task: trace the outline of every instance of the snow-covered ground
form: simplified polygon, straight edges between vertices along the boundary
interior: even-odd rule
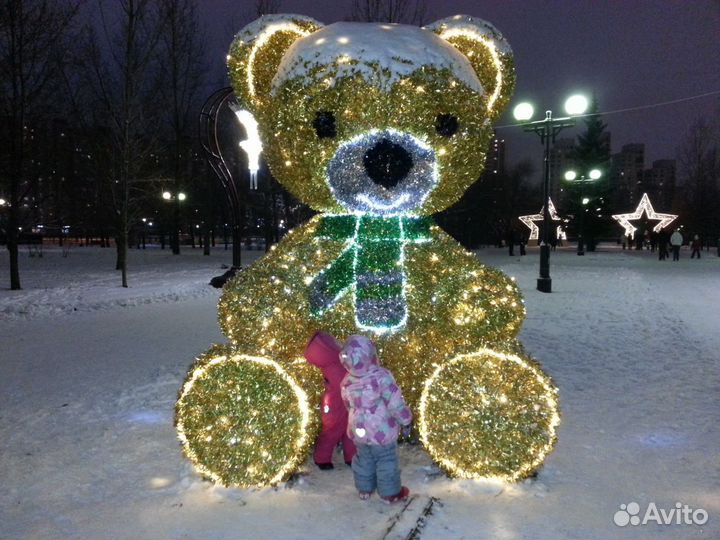
[[[59,250],[46,249],[43,258],[21,256],[23,291],[7,291],[7,251],[0,256],[0,350],[0,538],[406,538],[435,497],[420,538],[720,538],[720,258],[713,252],[699,260],[658,261],[654,254],[610,248],[581,257],[562,249],[551,256],[552,294],[537,293],[538,251],[530,249],[528,257],[509,257],[504,250],[479,250],[478,257],[516,277],[525,295],[528,313],[520,338],[559,385],[563,415],[558,444],[536,479],[508,486],[481,481],[458,481],[437,474],[428,456],[418,447],[402,446],[403,481],[417,497],[407,505],[385,506],[375,497],[366,503],[356,499],[350,472],[344,465],[326,473],[309,464],[292,485],[252,490],[220,488],[200,479],[181,453],[173,425],[173,407],[179,387],[192,358],[223,338],[217,326],[215,305],[220,293],[206,284],[230,259],[230,253],[217,248],[210,257],[186,248],[179,258],[157,248],[130,252],[130,289],[121,289],[112,249],[76,248],[64,259]],[[640,504],[640,518],[651,501],[668,512],[677,501],[710,514],[706,525],[614,525],[613,514],[632,501]]]

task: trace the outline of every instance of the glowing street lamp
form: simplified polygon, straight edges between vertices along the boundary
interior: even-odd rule
[[[585,207],[590,201],[588,197],[583,197],[582,190],[582,186],[586,183],[593,182],[601,178],[602,174],[601,170],[594,168],[588,172],[587,178],[585,175],[578,176],[577,172],[572,170],[567,171],[564,176],[565,180],[574,184],[578,184],[580,187],[580,198],[583,206],[580,210],[580,214],[578,220],[578,230],[577,255],[581,256],[585,254],[584,247],[584,216],[587,211]]]
[[[587,110],[588,102],[584,96],[578,95],[573,95],[566,100],[565,107],[568,117],[552,118],[552,110],[547,110],[543,120],[535,121],[530,121],[534,113],[534,109],[531,104],[523,102],[514,107],[513,112],[515,118],[526,131],[534,132],[540,136],[541,142],[545,147],[544,157],[543,208],[543,223],[542,238],[540,246],[540,270],[537,282],[537,291],[550,293],[552,289],[552,282],[549,271],[549,258],[550,250],[548,233],[551,227],[551,221],[549,211],[550,193],[549,184],[550,172],[549,168],[550,160],[550,144],[555,141],[556,136],[563,128],[576,126],[574,116],[583,114]]]
[[[578,94],[568,97],[565,103],[565,109],[568,115],[573,116],[584,114],[584,113],[588,108],[589,104],[587,99],[585,96]]]
[[[513,110],[513,114],[516,120],[521,121],[529,121],[534,114],[534,108],[531,104],[526,102],[522,102],[516,106]]]
[[[164,191],[162,194],[162,198],[167,201],[171,201],[175,198],[174,197],[173,193],[169,191]],[[180,191],[177,195],[177,200],[182,201],[186,200],[186,194]]]
[[[183,192],[177,192],[177,196],[172,191],[164,190],[162,193],[162,198],[168,202],[175,202],[173,216],[173,231],[171,237],[171,245],[173,254],[178,255],[180,252],[179,225],[180,203],[186,200],[186,194]]]

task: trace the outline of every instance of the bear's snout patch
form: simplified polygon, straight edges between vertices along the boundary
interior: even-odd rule
[[[350,212],[389,216],[408,212],[420,207],[437,184],[438,170],[436,153],[429,145],[409,133],[392,129],[372,130],[341,143],[328,165],[327,172],[327,181],[336,199]]]

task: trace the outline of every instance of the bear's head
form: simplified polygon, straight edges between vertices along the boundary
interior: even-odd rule
[[[298,198],[320,212],[368,214],[383,216],[433,214],[454,203],[479,176],[485,162],[485,150],[492,133],[491,123],[506,106],[515,83],[511,48],[491,24],[468,16],[454,15],[423,28],[393,24],[339,22],[326,26],[310,18],[297,15],[269,15],[261,18],[242,29],[233,42],[228,59],[231,81],[240,100],[257,118],[267,161],[275,177]]]

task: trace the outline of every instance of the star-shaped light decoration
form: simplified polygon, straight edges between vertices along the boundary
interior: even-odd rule
[[[658,232],[667,226],[678,217],[678,215],[659,213],[655,211],[646,192],[642,197],[638,206],[633,213],[620,214],[611,216],[625,229],[625,235],[632,239],[637,228],[632,225],[629,221],[641,219],[644,212],[649,220],[657,220],[660,222],[652,228],[654,232]]]
[[[543,206],[538,214],[519,216],[518,219],[524,223],[530,230],[529,240],[537,240],[539,236],[539,227],[534,222],[543,220],[544,206]],[[549,197],[548,202],[548,207],[550,216],[553,221],[561,221],[560,217],[557,213],[552,201]],[[559,238],[562,230],[560,225],[558,226],[558,230],[555,232]]]

